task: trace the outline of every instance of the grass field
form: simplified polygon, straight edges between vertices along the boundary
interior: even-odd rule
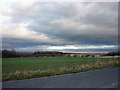
[[[4,58],[2,59],[3,81],[10,80],[16,80],[28,78],[33,78],[42,76],[46,76],[60,74],[76,72],[91,70],[99,68],[111,67],[115,67],[119,64],[118,62],[118,58],[86,58],[70,57],[27,57],[29,58],[25,57],[27,58]],[[83,66],[84,64],[84,68]]]

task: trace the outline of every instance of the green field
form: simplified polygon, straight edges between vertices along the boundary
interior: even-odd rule
[[[115,58],[104,58],[106,59],[102,58],[85,58],[69,57],[32,57],[32,58],[30,57],[28,58],[3,58],[2,61],[3,69],[3,73],[14,72],[16,72],[16,70],[20,71],[33,70],[39,70],[37,69],[41,70],[54,69],[59,69],[57,68],[62,67],[64,66],[68,68],[72,67],[76,65],[79,65],[91,63],[93,64],[98,61],[104,61],[106,62],[110,60],[118,60]]]
[[[3,78],[6,82],[6,80],[14,80],[14,79],[13,77],[12,79],[10,77],[6,79],[6,76],[7,78],[9,74],[10,74],[12,78],[12,73],[13,74],[15,74],[15,75],[14,75],[13,76],[17,75],[15,73],[18,72],[22,75],[23,75],[23,73],[27,73],[27,75],[32,72],[32,75],[34,74],[34,75],[35,76],[30,76],[29,78],[41,76],[54,75],[59,74],[70,73],[75,72],[84,71],[95,69],[95,67],[97,67],[96,70],[97,69],[99,64],[99,68],[103,68],[109,66],[111,66],[116,67],[114,66],[118,65],[118,58],[86,58],[70,57],[28,57],[24,58],[3,58],[2,61],[2,66]],[[81,65],[86,65],[85,69],[87,67],[89,67],[89,69],[88,68],[84,70],[80,68]],[[19,76],[17,73],[18,76],[15,79],[16,80],[17,79],[22,79],[27,78],[27,76],[25,77],[21,76],[22,78],[18,78]],[[40,75],[38,74],[42,74],[41,73],[41,70],[43,74],[43,70],[45,74],[46,71],[48,73],[43,75]],[[102,62],[103,63],[98,64],[95,64],[98,62]],[[37,73],[37,74],[36,76],[36,74],[33,73],[36,73]],[[113,62],[117,62],[117,64],[116,63]],[[112,61],[113,63],[110,62]],[[103,64],[105,65],[102,65]],[[78,67],[79,66],[79,69]]]

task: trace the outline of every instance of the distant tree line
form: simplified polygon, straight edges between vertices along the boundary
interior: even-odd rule
[[[106,54],[103,55],[106,56],[113,56],[117,55],[120,56],[120,52],[110,52]]]
[[[64,54],[62,52],[52,51],[35,51],[34,54]]]
[[[51,57],[62,56],[63,53],[62,52],[50,51],[36,51],[33,53],[27,53],[21,52],[23,53],[19,53],[14,50],[2,50],[2,57],[5,58],[18,57]]]
[[[1,50],[0,53],[0,58],[2,56],[4,58],[19,57],[54,57],[61,56],[59,57],[64,56],[65,56],[66,53],[54,51],[36,51],[33,53],[23,53],[25,52],[19,53],[14,50]],[[103,56],[116,56],[116,55],[120,56],[120,52],[110,52],[106,54],[103,54]],[[71,53],[67,53],[67,56],[71,56]],[[89,57],[91,55],[87,55],[86,53],[85,57]],[[72,57],[77,57],[77,54],[76,54]],[[92,57],[94,56],[93,54]],[[81,55],[81,57],[82,57],[82,56]]]
[[[2,57],[5,58],[16,57],[20,57],[17,55],[15,50],[2,50]]]

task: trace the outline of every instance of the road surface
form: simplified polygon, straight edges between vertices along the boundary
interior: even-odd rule
[[[103,69],[92,71],[83,72],[71,74],[62,75],[46,77],[39,78],[33,79],[21,80],[13,81],[3,82],[3,88],[118,88],[118,68],[107,68],[109,69],[105,68],[107,69]]]

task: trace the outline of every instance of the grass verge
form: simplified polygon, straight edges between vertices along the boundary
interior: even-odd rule
[[[24,71],[17,71],[13,73],[3,73],[2,76],[2,81],[18,80],[26,79],[35,78],[47,76],[57,75],[64,74],[72,73],[81,72],[92,70],[100,69],[104,68],[113,67],[118,67],[120,65],[120,61],[114,61],[110,60],[107,62],[97,61],[96,63],[92,64],[93,63],[78,65],[74,65],[73,67],[69,68],[68,68],[64,66],[57,69],[40,70]]]

